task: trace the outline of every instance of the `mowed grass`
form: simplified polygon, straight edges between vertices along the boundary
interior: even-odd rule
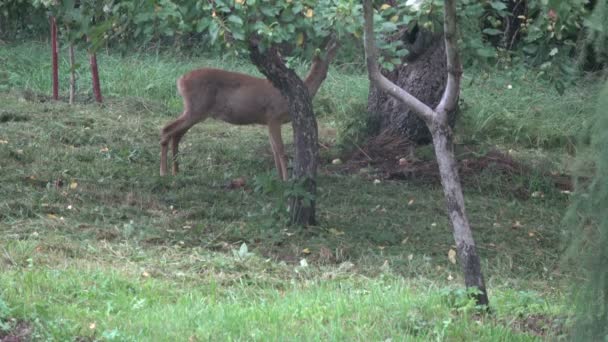
[[[169,57],[100,55],[102,82],[107,98],[103,106],[87,103],[86,70],[81,71],[80,103],[73,106],[47,101],[39,92],[48,93],[48,62],[32,52],[46,53],[47,48],[34,43],[0,48],[0,60],[11,70],[0,97],[0,305],[0,320],[11,326],[22,320],[32,327],[34,340],[72,340],[78,338],[109,340],[385,340],[534,340],[538,334],[549,340],[562,334],[563,318],[569,314],[566,296],[568,278],[560,266],[561,217],[568,203],[567,196],[547,189],[544,179],[515,179],[486,172],[467,182],[465,196],[494,310],[492,314],[478,314],[462,290],[460,268],[448,261],[448,251],[454,248],[439,184],[411,181],[383,181],[377,185],[366,175],[346,174],[328,161],[340,152],[334,150],[335,136],[330,131],[365,108],[367,85],[365,75],[332,70],[314,104],[320,115],[324,159],[319,171],[318,226],[303,229],[283,225],[281,184],[277,182],[265,128],[237,127],[209,120],[192,128],[181,145],[181,173],[175,177],[159,178],[159,129],[181,110],[174,86],[175,78],[195,65],[210,65],[255,73],[239,60],[179,60]],[[489,112],[485,90],[472,87],[462,93],[469,106],[463,116],[472,119],[480,107]],[[523,184],[547,194],[522,200],[511,190]],[[538,148],[503,134],[504,142],[520,149]],[[231,180],[243,176],[246,188],[229,188]],[[509,92],[496,91],[494,98],[509,104]],[[291,130],[285,125],[284,139],[290,146]],[[558,103],[562,99],[549,91],[543,94]],[[533,90],[541,86],[531,81],[521,85]],[[539,123],[537,132],[548,131]],[[475,128],[481,134],[488,125]]]

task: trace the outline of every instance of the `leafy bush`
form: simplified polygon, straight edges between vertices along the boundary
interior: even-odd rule
[[[32,35],[37,35],[48,31],[49,24],[44,10],[33,6],[30,0],[4,0],[0,2],[0,39],[11,39],[16,40],[28,37]]]
[[[608,201],[608,156],[606,152],[608,148],[608,118],[605,114],[605,109],[608,105],[608,83],[600,96],[592,138],[592,147],[596,157],[595,164],[595,174],[592,181],[588,184],[579,184],[576,191],[577,195],[566,218],[566,222],[572,228],[573,242],[569,257],[575,264],[577,269],[586,280],[582,287],[578,280],[574,287],[577,300],[577,318],[573,334],[574,340],[587,341],[596,341],[608,339],[608,280],[608,270],[606,266],[608,262],[608,212],[606,208]]]

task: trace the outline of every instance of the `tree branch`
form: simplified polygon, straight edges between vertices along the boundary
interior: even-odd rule
[[[448,76],[446,87],[441,100],[435,110],[441,117],[441,120],[447,120],[447,113],[456,109],[460,91],[460,86],[462,71],[457,45],[456,12],[456,0],[445,0],[444,17],[444,34],[446,55]]]
[[[371,81],[382,90],[404,103],[409,107],[427,123],[431,123],[437,114],[428,106],[409,93],[398,86],[382,75],[378,67],[378,59],[373,26],[373,10],[371,0],[364,0],[364,46],[366,57],[366,62],[369,75]]]

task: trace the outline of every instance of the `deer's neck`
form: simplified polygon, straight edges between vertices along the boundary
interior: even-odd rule
[[[319,58],[314,61],[308,74],[304,81],[305,84],[309,91],[309,95],[313,98],[316,94],[321,85],[327,76],[329,61],[324,61]]]

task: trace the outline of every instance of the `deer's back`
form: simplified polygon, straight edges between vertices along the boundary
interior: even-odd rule
[[[279,121],[283,123],[289,121],[288,106],[287,102],[280,93],[268,80],[244,74],[217,69],[205,68],[192,71],[179,78],[177,83],[178,89],[184,100],[184,105],[195,114],[205,115],[237,125],[254,124],[266,124],[270,121]]]

